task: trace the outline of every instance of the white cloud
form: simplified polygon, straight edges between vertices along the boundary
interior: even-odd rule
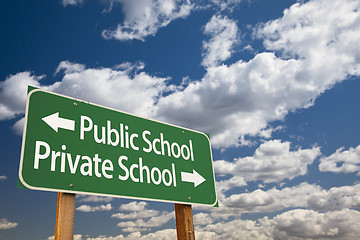
[[[309,239],[335,239],[350,240],[357,239],[360,233],[360,213],[355,210],[346,209],[322,213],[313,210],[299,209],[295,209],[280,214],[271,219],[267,217],[261,218],[256,221],[252,220],[243,220],[239,219],[211,224],[204,226],[197,226],[195,230],[196,239],[221,240],[221,239],[238,240],[256,239],[261,240],[269,240],[274,239],[281,240],[294,239],[292,240]],[[121,235],[115,236],[110,236],[86,237],[85,240],[132,240],[136,239],[145,240],[169,240],[176,239],[176,229],[165,229],[144,235],[139,232],[134,232],[126,236]],[[81,235],[77,235],[78,239],[82,239]]]
[[[161,230],[154,233],[150,233],[146,235],[140,237],[139,239],[142,240],[171,240],[176,239],[176,230],[174,229],[164,229],[166,230]]]
[[[305,68],[302,74],[306,75],[306,71],[315,72],[318,78],[313,78],[314,84],[325,89],[327,85],[343,79],[348,75],[360,75],[359,55],[360,49],[357,43],[360,38],[360,26],[359,28],[360,17],[358,13],[360,7],[360,3],[355,0],[335,0],[330,3],[325,0],[314,0],[306,3],[297,3],[293,5],[288,9],[284,11],[284,16],[280,19],[275,20],[267,23],[259,29],[258,34],[265,39],[264,44],[269,49],[283,52],[283,55],[304,60]],[[326,77],[326,79],[318,79],[321,77]]]
[[[11,128],[15,134],[20,135],[22,135],[24,127],[25,119],[25,117],[22,118],[15,123]]]
[[[73,240],[82,240],[82,236],[80,234],[76,234],[73,236]]]
[[[331,65],[322,71],[330,69],[335,64],[332,60],[341,60],[337,66],[340,71],[339,72],[332,70],[331,73],[339,73],[342,75],[348,73],[353,74],[360,73],[354,69],[359,67],[358,61],[359,59],[359,47],[355,44],[359,39],[359,24],[360,18],[358,11],[360,7],[360,3],[355,0],[333,0],[330,5],[328,1],[320,0],[315,0],[305,3],[297,3],[284,11],[284,16],[280,19],[268,22],[260,28],[258,33],[265,38],[265,44],[267,48],[272,50],[283,51],[284,55],[292,57],[304,58],[308,61],[314,63],[319,60],[324,61],[323,56],[332,57],[324,60]]]
[[[248,185],[242,176],[236,176],[238,175],[231,177],[230,179],[224,180],[223,180],[216,182],[216,187],[219,193],[220,192],[224,192],[237,187],[242,187]]]
[[[138,72],[133,73],[126,70],[116,70],[109,68],[102,68],[98,69],[90,68],[85,69],[71,63],[65,63],[67,64],[59,63],[65,70],[65,74],[61,82],[58,82],[48,87],[51,90],[93,102],[144,116],[148,116],[152,111],[157,100],[163,91],[167,90],[166,82],[167,78],[161,78],[153,77],[144,72],[136,73]],[[142,101],[134,101],[134,96],[137,99],[142,99]]]
[[[0,177],[0,181],[3,181],[7,179],[8,178],[4,175],[1,175]]]
[[[237,191],[233,189],[230,196],[221,191],[218,195],[219,208],[214,208],[198,206],[194,205],[194,210],[199,211],[207,211],[206,218],[211,217],[206,221],[211,221],[215,223],[219,221],[228,222],[233,218],[238,218],[245,213],[261,213],[281,211],[297,208],[303,208],[321,212],[336,211],[344,209],[358,209],[360,206],[360,184],[350,186],[334,187],[328,190],[324,189],[320,186],[304,182],[297,186],[287,187],[280,189],[274,188],[266,190],[258,189],[252,192],[248,192],[237,194],[232,193]]]
[[[7,229],[11,229],[17,227],[18,223],[8,221],[6,218],[2,218],[1,220],[0,218],[0,229],[6,230]]]
[[[93,238],[86,238],[86,240],[171,240],[176,239],[176,230],[174,229],[165,229],[156,232],[143,235],[142,236],[140,232],[134,232],[125,237],[126,236],[121,235],[115,236],[101,236]]]
[[[159,213],[160,212],[155,210],[143,209],[145,210],[132,212],[128,214],[121,213],[113,214],[111,217],[119,219],[131,219],[148,218],[153,217],[158,215]]]
[[[280,189],[275,188],[264,191],[259,189],[249,193],[234,194],[219,200],[221,208],[207,208],[208,213],[202,212],[194,214],[193,218],[196,226],[195,233],[197,238],[204,239],[305,239],[329,238],[342,239],[353,239],[360,231],[356,223],[360,217],[359,211],[348,209],[356,209],[360,207],[360,185],[337,187],[326,190],[316,185],[303,183],[297,186]],[[132,202],[121,205],[120,209],[131,211],[131,213],[122,215],[115,214],[111,217],[118,217],[122,219],[136,219],[132,221],[122,221],[117,224],[125,232],[130,232],[129,236],[101,236],[94,238],[83,238],[96,240],[135,239],[172,239],[176,236],[175,229],[167,229],[143,235],[139,232],[150,231],[154,227],[160,227],[175,217],[173,212],[163,212],[151,217],[146,214],[154,210],[147,210],[145,202]],[[288,209],[294,209],[282,213],[270,219],[266,217],[254,221],[239,219],[243,213],[250,213],[283,211]]]
[[[239,240],[255,239],[260,240],[266,240],[271,239],[271,229],[262,226],[255,221],[250,220],[246,220],[236,219],[236,220],[224,222],[221,222],[203,227],[201,230],[203,232],[212,233],[216,236],[210,239],[216,240],[220,239]],[[197,234],[196,230],[195,232],[196,236]]]
[[[203,42],[203,47],[204,49],[202,65],[206,67],[216,66],[227,59],[231,56],[232,50],[235,44],[239,42],[238,37],[238,29],[236,24],[237,23],[225,17],[218,15],[212,17],[210,21],[206,25],[204,29],[204,34],[211,36],[210,40]]]
[[[312,209],[319,211],[324,211],[337,210],[345,208],[360,208],[360,184],[358,184],[353,186],[349,186],[335,187],[328,190],[317,191],[312,194],[308,201],[308,206]]]
[[[124,24],[119,24],[115,30],[103,30],[102,36],[107,39],[111,39],[112,38],[123,41],[136,39],[144,41],[145,38],[150,35],[154,36],[159,29],[167,26],[171,22],[176,19],[188,16],[193,8],[193,5],[188,2],[190,1],[174,0],[151,0],[153,1],[143,0],[136,1],[128,0],[115,0],[110,3],[117,2],[122,3],[122,7],[125,17]]]
[[[111,197],[105,197],[90,195],[87,196],[87,195],[77,195],[77,197],[79,196],[79,202],[109,202],[113,200]]]
[[[215,5],[219,7],[221,11],[227,10],[229,11],[233,11],[235,7],[236,7],[243,1],[241,0],[211,0]]]
[[[288,112],[311,106],[318,96],[338,82],[342,81],[350,75],[359,75],[360,49],[360,28],[358,10],[360,4],[356,1],[334,1],[330,4],[317,0],[304,3],[297,3],[284,12],[283,17],[260,26],[256,30],[256,36],[264,40],[265,47],[273,52],[262,52],[247,62],[240,60],[232,64],[209,67],[204,77],[199,81],[189,83],[184,89],[166,85],[166,79],[152,76],[144,72],[138,72],[131,74],[127,71],[108,68],[86,68],[74,63],[61,62],[58,69],[65,69],[62,81],[46,87],[57,92],[144,116],[153,118],[209,133],[212,137],[213,147],[227,147],[250,144],[244,137],[261,135],[271,121],[284,119]],[[24,93],[20,89],[20,75],[27,75],[28,80],[38,85],[41,77],[32,76],[27,71],[9,77],[0,85],[0,119],[10,119],[23,112],[25,101]],[[148,7],[140,4],[140,12],[136,13],[134,3],[127,2],[129,19],[134,19]],[[150,2],[166,10],[161,10],[173,16],[178,6],[173,8],[170,0],[168,8],[162,5],[166,3]],[[173,89],[175,91],[163,97],[162,92]],[[21,92],[21,98],[15,98],[12,92]],[[134,97],[142,99],[142,101],[133,101]],[[15,86],[14,90],[5,86]],[[154,13],[149,10],[149,17]],[[118,96],[112,98],[106,96]]]
[[[112,205],[110,203],[106,205],[92,206],[86,205],[82,205],[77,208],[76,209],[76,210],[84,212],[88,212],[105,211],[110,211],[112,209]]]
[[[14,75],[11,75],[5,79],[5,81],[0,82],[0,120],[6,120],[11,119],[15,117],[20,114],[23,114],[25,109],[27,94],[26,96],[28,84],[35,87],[41,86],[39,82],[45,76],[35,76],[28,72],[22,72]]]
[[[240,61],[228,66],[223,65],[216,67],[211,67],[207,69],[207,73],[201,81],[191,83],[182,91],[178,91],[160,99],[157,110],[157,115],[165,121],[183,125],[209,133],[212,137],[212,144],[216,147],[228,147],[232,145],[240,145],[244,135],[249,134],[255,135],[267,126],[268,121],[282,119],[286,114],[291,105],[292,109],[296,105],[300,105],[305,99],[295,98],[298,94],[295,90],[291,91],[291,83],[287,79],[293,79],[297,68],[296,62],[277,59],[273,53],[263,53],[258,55],[248,63]]]
[[[203,232],[208,233],[213,233],[213,239],[235,239],[239,240],[254,239],[260,239],[267,240],[271,239],[284,240],[291,239],[295,240],[306,239],[345,239],[347,240],[356,239],[360,232],[359,228],[360,212],[353,210],[345,209],[338,211],[321,213],[312,210],[296,209],[275,216],[272,220],[267,217],[255,221],[249,220],[243,220],[237,219],[232,221],[222,222],[206,226],[200,229]]]
[[[283,119],[289,111],[311,106],[318,96],[338,82],[345,80],[351,75],[360,75],[360,48],[358,42],[360,42],[359,5],[358,1],[347,1],[337,0],[329,4],[325,1],[316,0],[305,3],[296,3],[289,9],[285,11],[283,17],[262,25],[256,29],[256,36],[264,40],[265,47],[270,51],[257,54],[254,58],[247,62],[241,60],[229,65],[224,65],[208,68],[206,74],[200,81],[190,83],[184,90],[178,91],[160,99],[157,109],[157,115],[165,121],[183,125],[210,133],[212,137],[212,142],[215,147],[228,147],[234,145],[246,144],[244,136],[258,134],[261,130],[266,128],[269,122]]]
[[[360,145],[355,148],[350,147],[348,150],[345,150],[344,147],[337,149],[336,152],[331,155],[327,157],[323,157],[320,159],[319,170],[325,172],[346,173],[358,172],[360,169]]]
[[[113,69],[120,70],[131,73],[132,71],[137,72],[138,72],[144,69],[145,67],[145,63],[141,61],[139,61],[133,64],[129,62],[125,62],[117,65]]]
[[[202,225],[208,225],[213,223],[213,219],[211,218],[209,214],[205,213],[200,213],[193,215],[193,219],[194,223],[195,226]]]
[[[273,219],[269,221],[274,228],[273,238],[276,239],[345,239],[349,240],[358,238],[360,231],[360,214],[358,211],[346,209],[339,211],[320,213],[312,210],[296,209],[277,216]]]
[[[258,136],[263,138],[266,139],[270,139],[272,137],[272,133],[278,131],[282,130],[284,127],[285,126],[281,126],[273,127],[269,126],[265,129],[263,129],[259,131]]]
[[[77,234],[73,235],[73,240],[83,240],[82,235],[80,234]],[[56,238],[53,236],[49,237],[48,236],[48,240],[53,240]]]
[[[122,204],[119,208],[120,211],[129,211],[133,212],[144,211],[147,205],[147,203],[145,202],[140,202],[134,201],[132,202],[131,202],[127,204]]]
[[[222,209],[205,209],[211,211],[211,218],[216,219],[222,218],[226,219],[232,216],[237,216],[243,213],[268,212],[282,211],[289,208],[309,208],[316,211],[330,211],[339,210],[347,208],[360,208],[360,185],[336,187],[326,190],[316,185],[305,183],[301,183],[300,185],[292,187],[288,187],[281,189],[274,188],[267,190],[258,189],[249,193],[233,194],[229,196],[225,196],[224,194],[219,195],[219,203]]]
[[[73,63],[72,63],[68,61],[62,61],[58,66],[55,72],[55,75],[59,73],[60,71],[64,70],[65,74],[69,74],[74,73],[81,72],[85,71],[86,68],[85,67],[83,64]],[[131,67],[131,65],[128,65],[128,67]]]
[[[123,231],[128,232],[134,232],[149,231],[153,227],[158,227],[166,223],[171,219],[174,218],[174,212],[160,212],[156,210],[146,209],[147,203],[145,202],[134,201],[126,204],[122,204],[119,208],[120,211],[125,211],[131,213],[117,213],[112,215],[111,218],[124,219],[134,219],[134,221],[123,221],[117,224],[117,226],[121,227]]]
[[[135,230],[136,231],[140,230],[138,229],[142,229],[145,231],[149,230],[148,228],[161,226],[166,223],[170,220],[175,218],[175,216],[174,212],[164,212],[160,214],[160,215],[152,217],[147,220],[142,219],[138,219],[135,221],[123,221],[117,224],[117,226],[123,228],[123,231],[131,232]]]
[[[297,3],[284,12],[283,17],[260,26],[256,30],[256,36],[264,40],[265,47],[272,52],[259,53],[252,59],[246,62],[240,60],[232,64],[209,67],[204,77],[200,81],[190,82],[184,89],[166,85],[166,78],[158,78],[143,72],[137,72],[130,74],[128,70],[105,68],[89,68],[75,63],[65,62],[60,63],[57,71],[64,70],[63,80],[50,86],[42,86],[48,89],[85,100],[148,117],[206,132],[212,136],[213,147],[229,147],[249,144],[246,136],[261,136],[271,121],[284,119],[288,112],[311,106],[318,96],[338,82],[342,81],[350,75],[359,75],[360,49],[360,28],[358,11],[359,3],[355,1],[335,1],[331,4],[318,0],[304,3]],[[10,119],[23,112],[25,104],[25,79],[38,87],[41,77],[32,76],[28,71],[8,77],[0,86],[0,119]],[[128,1],[128,18],[133,20],[147,8],[154,9],[153,5],[159,4],[158,8],[172,16],[177,16],[173,12],[180,7],[172,2],[149,2],[150,6],[140,4],[139,14],[135,10],[136,3]],[[162,93],[169,90],[175,91],[163,97]],[[134,96],[143,100],[134,102]],[[149,10],[149,16],[154,15],[153,10]],[[12,92],[22,96],[17,99]],[[268,139],[269,132],[264,135]],[[170,4],[166,8],[165,3]]]
[[[29,85],[64,94],[73,97],[92,102],[146,117],[151,115],[154,109],[155,105],[162,93],[173,87],[166,84],[167,78],[160,78],[151,76],[144,72],[137,72],[144,67],[140,64],[132,65],[128,64],[120,69],[102,68],[87,68],[83,65],[66,61],[60,63],[56,71],[57,74],[63,69],[64,73],[62,80],[51,85],[41,85],[40,80],[45,76],[35,76],[28,72],[22,72],[10,76],[4,81],[0,83],[0,120],[5,120],[14,118],[19,115],[23,115],[25,110],[27,87]],[[22,133],[24,119],[20,119],[12,128],[18,133]],[[134,101],[134,96],[137,99],[142,99],[142,101]]]
[[[324,191],[318,186],[303,183],[298,186],[296,186],[289,188],[284,188],[280,190],[275,188],[265,191],[258,189],[250,193],[234,194],[227,197],[221,202],[225,207],[244,213],[245,212],[272,212],[282,210],[288,208],[304,207],[308,207],[308,201],[313,193]]]
[[[68,6],[69,5],[74,6],[78,5],[82,5],[84,2],[84,0],[62,0],[62,3],[64,7]]]
[[[231,162],[220,160],[214,162],[214,167],[217,174],[230,174],[236,176],[240,176],[246,180],[244,181],[256,181],[260,180],[266,183],[273,182],[278,182],[285,179],[292,179],[296,177],[307,173],[307,166],[313,163],[313,162],[320,153],[320,147],[314,147],[310,149],[302,149],[290,150],[290,142],[282,142],[279,140],[270,140],[260,145],[256,150],[254,156],[234,159],[234,162]]]

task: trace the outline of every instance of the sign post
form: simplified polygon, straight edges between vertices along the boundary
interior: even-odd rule
[[[59,192],[57,198],[57,210],[56,215],[55,236],[55,240],[71,240],[73,239],[74,229],[74,223],[75,201],[75,194]]]
[[[180,240],[195,240],[195,235],[193,221],[192,209],[191,205],[179,204],[175,204],[176,223],[177,235],[177,239]]]
[[[191,204],[213,206],[217,205],[217,199],[210,141],[206,134],[189,129],[144,118],[62,95],[53,93],[39,89],[31,89],[28,94],[25,118],[21,157],[19,168],[19,180],[24,187],[29,189],[59,192],[58,212],[57,216],[58,220],[63,219],[63,213],[68,216],[65,212],[74,208],[74,194],[85,194],[157,201],[174,203],[177,215],[176,219],[183,219],[187,234],[194,237],[194,233],[192,221]],[[62,201],[69,203],[69,207],[63,208]],[[59,221],[55,230],[60,233],[58,229]]]

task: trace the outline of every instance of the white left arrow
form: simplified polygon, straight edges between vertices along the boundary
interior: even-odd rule
[[[57,112],[55,113],[50,115],[43,118],[41,119],[48,125],[57,132],[59,128],[65,129],[73,131],[75,130],[75,121],[59,117],[59,112]]]
[[[207,180],[203,177],[197,172],[193,169],[193,173],[183,172],[181,172],[181,180],[184,182],[190,182],[194,183],[194,187],[196,187],[205,181]]]

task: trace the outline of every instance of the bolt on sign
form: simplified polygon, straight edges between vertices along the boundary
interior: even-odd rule
[[[19,179],[26,188],[38,190],[74,193],[82,193],[108,196],[191,204],[215,205],[217,201],[210,140],[206,134],[192,130],[140,117],[69,97],[34,88],[28,95],[20,165],[19,170]]]

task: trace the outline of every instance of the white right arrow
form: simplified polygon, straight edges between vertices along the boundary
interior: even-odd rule
[[[58,128],[61,128],[69,130],[74,131],[75,127],[75,121],[59,117],[59,112],[57,112],[55,113],[50,115],[43,118],[42,119],[45,123],[49,125],[51,128],[57,132],[58,132]]]
[[[184,182],[190,182],[194,183],[194,187],[196,187],[205,181],[207,180],[204,178],[197,172],[193,169],[193,173],[183,172],[181,172],[181,180]]]

